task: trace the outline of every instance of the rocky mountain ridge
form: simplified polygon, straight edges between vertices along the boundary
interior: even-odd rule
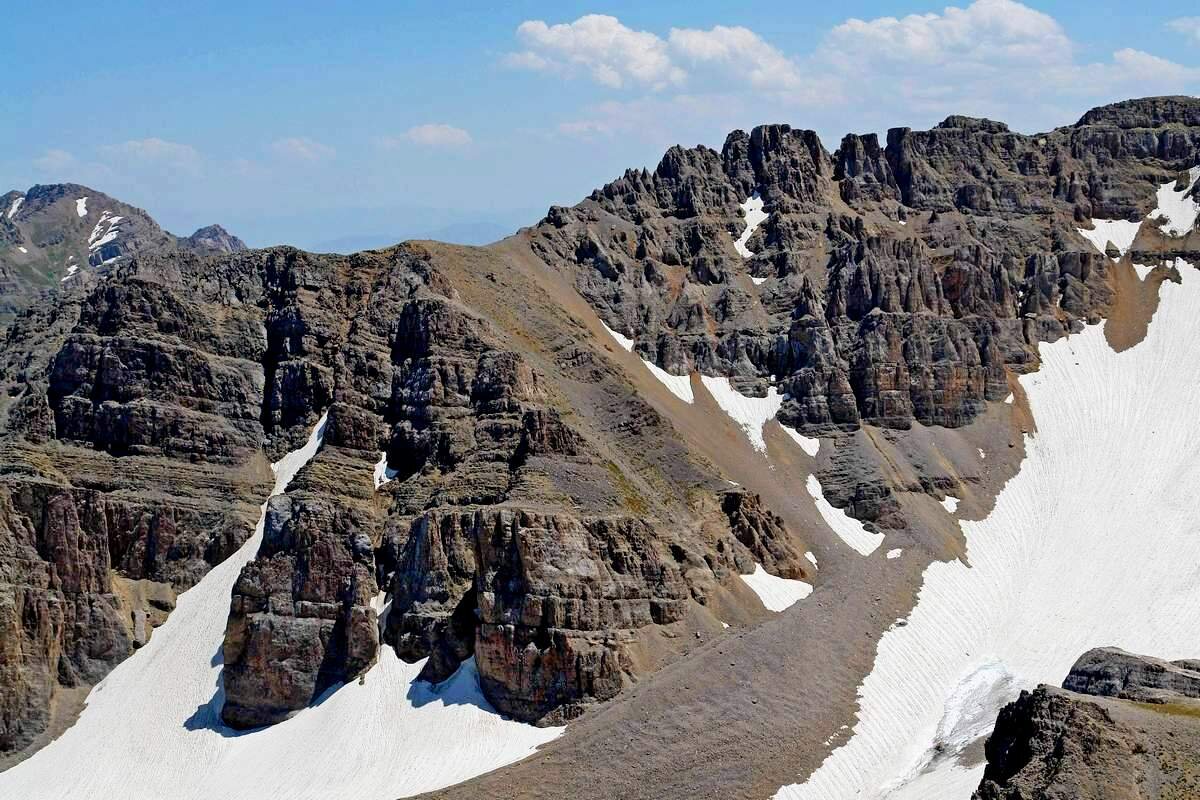
[[[654,172],[632,171],[572,208],[553,207],[540,224],[488,249],[414,243],[347,256],[315,255],[288,248],[233,252],[221,231],[198,231],[193,245],[134,248],[85,279],[69,280],[14,319],[0,352],[0,619],[0,749],[18,752],[51,726],[55,696],[93,684],[149,637],[182,592],[247,539],[268,483],[267,463],[304,439],[321,414],[328,414],[323,449],[268,510],[262,547],[234,586],[222,650],[226,724],[239,729],[278,722],[363,674],[387,645],[436,682],[473,657],[485,698],[503,714],[543,724],[578,718],[698,649],[703,656],[774,616],[740,577],[756,573],[843,593],[844,613],[862,616],[865,648],[912,603],[911,586],[929,560],[962,555],[949,497],[979,515],[1018,462],[1023,413],[1014,375],[1037,367],[1037,346],[1110,314],[1140,265],[1200,250],[1200,234],[1167,235],[1146,224],[1132,241],[1094,243],[1081,232],[1149,214],[1159,185],[1195,190],[1186,170],[1200,161],[1199,100],[1154,98],[1095,110],[1070,127],[1026,137],[991,121],[952,116],[932,131],[846,137],[832,154],[813,133],[775,124],[729,135],[723,150],[672,148]],[[843,508],[868,536],[885,529],[915,555],[889,578],[871,573],[883,552],[861,565],[829,527]],[[779,403],[757,428],[729,416],[696,373],[729,384],[726,401]],[[589,783],[611,758],[595,757],[569,780]],[[747,225],[758,200],[765,220]],[[462,791],[487,791],[487,778]]]

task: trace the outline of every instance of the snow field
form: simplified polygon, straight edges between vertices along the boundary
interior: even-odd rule
[[[1192,401],[1200,372],[1200,277],[1192,267],[1177,261],[1183,284],[1163,283],[1160,304],[1143,342],[1119,354],[1109,349],[1100,324],[1041,348],[1041,370],[1020,378],[1037,422],[1037,434],[1026,436],[1026,462],[1000,493],[992,513],[982,521],[960,521],[967,545],[966,560],[930,564],[907,625],[889,630],[880,640],[873,669],[859,688],[860,707],[853,737],[830,755],[805,783],[783,787],[775,796],[784,800],[968,797],[983,769],[958,767],[953,755],[990,728],[999,706],[1038,683],[1059,684],[1075,659],[1089,648],[1108,644],[1169,659],[1194,657],[1200,618],[1200,513],[1186,489],[1200,479],[1200,408]]]
[[[121,797],[125,800],[211,800],[215,797],[320,799],[334,797],[386,800],[440,788],[518,760],[561,733],[563,728],[539,728],[500,718],[482,697],[473,660],[465,662],[451,678],[435,687],[416,680],[423,663],[404,664],[386,644],[376,664],[360,679],[328,692],[317,703],[278,725],[252,731],[235,731],[222,725],[221,652],[231,590],[240,570],[258,552],[268,506],[265,502],[254,535],[235,553],[179,598],[177,608],[144,646],[95,686],[77,723],[47,747],[0,776],[0,796],[36,800]],[[324,416],[304,446],[273,465],[276,478],[272,496],[279,494],[320,448],[325,422]]]

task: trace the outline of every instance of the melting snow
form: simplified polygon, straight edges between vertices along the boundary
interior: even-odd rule
[[[1179,191],[1175,190],[1176,181],[1171,181],[1161,185],[1157,192],[1158,207],[1146,218],[1164,220],[1159,227],[1162,232],[1170,236],[1179,237],[1189,232],[1195,225],[1200,212],[1200,205],[1194,198],[1187,196],[1200,180],[1200,165],[1189,169],[1189,179],[1185,188]]]
[[[986,459],[986,454],[984,450],[980,448],[978,451],[979,457],[982,459]]]
[[[66,276],[61,279],[60,278],[60,282],[64,282],[75,276],[76,273],[79,269],[77,265],[71,265],[67,267],[67,272]]]
[[[940,503],[948,512],[952,514],[955,513],[959,503],[959,499],[948,494]]]
[[[76,213],[81,218],[87,216],[87,203],[88,197],[84,197],[76,200]]]
[[[881,545],[884,539],[884,534],[867,532],[862,522],[848,515],[844,510],[833,507],[825,498],[820,484],[817,478],[810,474],[806,484],[807,491],[814,500],[818,511],[829,526],[848,546],[865,556],[869,555]]]
[[[399,472],[387,466],[387,452],[381,452],[380,459],[376,464],[374,470],[374,483],[375,489],[379,489],[382,485],[393,480]]]
[[[1026,457],[1018,474],[1003,488],[986,520],[959,522],[966,539],[966,559],[930,564],[908,624],[883,634],[873,668],[861,686],[859,719],[850,742],[833,752],[805,784],[783,787],[775,797],[791,800],[960,796],[918,791],[917,787],[967,787],[977,784],[982,766],[963,771],[954,758],[966,742],[986,730],[1000,705],[1036,683],[1059,684],[1076,658],[1091,647],[1109,645],[1170,659],[1193,656],[1200,623],[1200,535],[1200,508],[1183,488],[1200,482],[1200,409],[1193,401],[1200,369],[1200,275],[1177,260],[1183,283],[1163,283],[1159,307],[1142,342],[1118,354],[1108,347],[1101,324],[1040,348],[1041,370],[1020,378],[1037,423],[1037,433],[1025,437]]]
[[[902,553],[902,548],[895,548],[887,551],[886,556],[887,560],[899,558]]]
[[[765,571],[761,564],[756,564],[754,573],[740,576],[745,583],[757,594],[764,606],[771,611],[781,612],[800,600],[809,596],[814,589],[811,585],[800,580],[780,578]]]
[[[261,540],[267,506],[264,502],[254,537],[179,598],[178,607],[147,643],[93,689],[78,722],[48,746],[0,776],[0,796],[49,800],[87,797],[174,798],[181,800],[211,800],[215,797],[360,798],[364,800],[390,800],[450,785],[525,757],[539,745],[559,735],[564,728],[538,728],[504,719],[493,711],[481,694],[473,660],[465,662],[449,680],[435,687],[415,679],[423,663],[404,664],[390,646],[381,646],[379,660],[364,676],[325,695],[319,703],[272,727],[239,733],[221,725],[221,651],[231,589],[243,565],[253,558]],[[304,446],[276,462],[273,496],[282,492],[296,472],[318,452],[324,431],[324,417]]]
[[[11,220],[15,215],[23,203],[25,198],[22,195],[14,199],[7,213],[7,218]]]
[[[775,416],[782,404],[783,396],[772,386],[768,388],[766,396],[762,398],[749,397],[741,394],[733,389],[728,378],[701,375],[701,380],[720,408],[736,422],[744,431],[755,449],[766,454],[766,445],[763,435],[763,429],[766,423]]]
[[[621,347],[628,352],[632,352],[635,342],[631,339],[626,337],[612,329],[602,322],[601,323],[604,328]]]
[[[820,444],[820,439],[816,438],[806,437],[800,434],[795,429],[782,425],[784,432],[798,444],[807,455],[815,458],[819,452]]]
[[[677,376],[667,372],[650,361],[643,359],[643,362],[657,380],[663,383],[670,392],[685,402],[690,404],[694,402],[694,397],[689,375]]]
[[[1090,241],[1101,254],[1107,254],[1107,246],[1110,241],[1114,244],[1122,257],[1128,251],[1137,235],[1141,223],[1124,220],[1102,220],[1092,219],[1093,229],[1087,230],[1080,228],[1076,229],[1082,236]]]
[[[653,376],[658,380],[673,394],[680,399],[689,404],[695,402],[689,375],[680,376],[669,373],[648,360],[642,359],[643,364],[647,367]],[[632,352],[634,347],[634,341],[613,330],[601,321],[604,328],[621,347],[628,352]]]
[[[814,554],[810,551],[805,551],[805,558],[811,562],[814,567],[818,567],[818,563],[816,558]]]
[[[105,210],[90,235],[88,240],[89,252],[94,252],[106,244],[116,239],[120,232],[117,225],[124,218],[120,216],[112,216],[110,212]],[[103,230],[107,223],[107,231]]]
[[[759,225],[768,218],[768,214],[763,211],[764,202],[756,192],[741,205],[744,215],[746,226],[740,237],[735,241],[734,245],[737,252],[745,258],[751,258],[754,254],[745,246]]]

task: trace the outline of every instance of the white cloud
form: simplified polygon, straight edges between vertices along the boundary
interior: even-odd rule
[[[819,56],[833,58],[843,68],[858,65],[868,67],[884,62],[911,65],[1019,65],[1069,62],[1072,54],[1072,43],[1062,28],[1052,17],[1011,0],[978,0],[966,8],[948,7],[941,13],[914,14],[902,18],[882,17],[868,21],[852,18],[832,29],[819,48]]]
[[[425,124],[412,127],[403,134],[403,139],[411,143],[423,146],[434,147],[461,148],[470,145],[473,141],[469,132],[461,128],[447,124]]]
[[[716,26],[709,30],[675,28],[670,31],[669,42],[672,52],[697,64],[716,64],[742,77],[754,88],[774,92],[793,90],[803,86],[803,81],[797,65],[776,48],[765,41],[756,33],[744,27]]]
[[[115,162],[127,169],[137,170],[150,168],[155,169],[165,168],[195,173],[200,171],[202,159],[200,153],[192,146],[155,137],[151,137],[99,147],[99,153],[106,161]]]
[[[306,137],[288,137],[274,141],[271,145],[272,151],[283,157],[315,163],[333,158],[336,154],[336,149]]]
[[[671,61],[666,42],[655,34],[631,29],[612,16],[591,14],[569,23],[550,25],[540,20],[525,21],[517,28],[517,37],[527,50],[509,55],[504,59],[507,65],[520,68],[569,73],[578,70],[586,71],[597,83],[616,89],[630,84],[660,88],[683,83],[686,73]]]
[[[830,29],[808,53],[787,53],[746,27],[671,28],[665,37],[649,31],[633,31],[614,17],[584,17],[569,24],[524,23],[517,32],[526,50],[508,57],[508,64],[529,69],[565,72],[584,67],[596,82],[607,88],[655,90],[656,102],[625,101],[612,106],[594,105],[556,127],[559,134],[588,137],[631,132],[673,124],[658,117],[677,95],[663,90],[671,89],[713,102],[735,95],[749,114],[737,124],[786,119],[840,133],[847,126],[931,125],[950,113],[992,116],[1029,132],[1072,121],[1091,106],[1135,96],[1195,92],[1200,79],[1197,68],[1127,47],[1094,64],[1078,60],[1078,48],[1057,19],[1014,0],[978,0],[962,7],[949,6],[936,13],[848,20]],[[1200,17],[1169,22],[1173,29],[1200,37]],[[648,57],[634,71],[625,55],[634,47]]]
[[[33,161],[34,168],[42,172],[56,172],[70,168],[76,164],[76,159],[71,153],[60,149],[50,149]]]
[[[1171,20],[1167,23],[1167,27],[1172,30],[1186,35],[1200,43],[1200,17],[1183,17]]]

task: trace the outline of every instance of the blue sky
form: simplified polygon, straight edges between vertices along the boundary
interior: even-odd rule
[[[601,3],[209,2],[178,11],[179,3],[111,1],[101,6],[71,2],[11,4],[0,23],[0,103],[8,122],[0,128],[0,191],[60,180],[84,183],[145,208],[177,234],[218,221],[253,245],[346,246],[419,236],[469,240],[534,222],[551,203],[573,203],[629,166],[652,166],[671,143],[720,145],[728,130],[770,121],[815,128],[831,151],[844,132],[879,131],[898,124],[925,128],[953,112],[993,116],[1029,133],[1069,123],[1093,105],[1133,96],[1168,93],[1200,94],[1200,12],[1193,3],[1065,2],[843,2],[838,4],[709,2]]]

